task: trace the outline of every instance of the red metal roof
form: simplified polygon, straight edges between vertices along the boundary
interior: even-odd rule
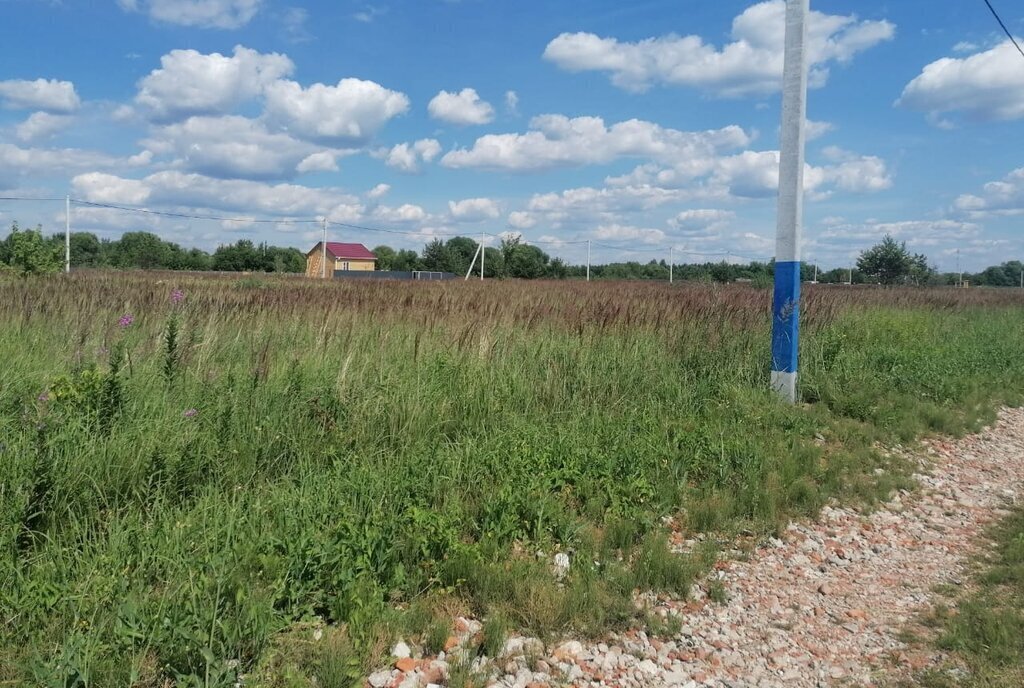
[[[338,259],[371,260],[376,260],[376,256],[362,244],[355,243],[327,242],[326,246],[328,252]]]

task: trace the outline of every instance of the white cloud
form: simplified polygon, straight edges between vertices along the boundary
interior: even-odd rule
[[[593,233],[594,238],[601,240],[632,240],[650,244],[661,243],[665,238],[665,233],[658,229],[637,227],[628,225],[615,224],[599,225]]]
[[[35,80],[10,80],[0,81],[0,98],[5,108],[12,109],[37,110],[49,113],[62,114],[71,113],[79,108],[80,100],[71,81],[48,80],[40,78]]]
[[[296,167],[296,172],[303,173],[322,171],[338,171],[338,167],[336,159],[336,154],[328,151],[320,151],[309,155],[300,162]]]
[[[68,148],[42,148],[38,147],[24,148],[12,144],[0,143],[0,174],[4,174],[21,177],[50,174],[61,174],[93,168],[109,169],[131,164],[131,159],[120,158],[96,151]]]
[[[953,46],[953,51],[959,53],[972,53],[977,51],[981,48],[978,44],[966,41],[960,41]]]
[[[682,234],[691,235],[709,234],[717,231],[728,225],[735,217],[735,212],[721,209],[691,209],[679,213],[669,220],[669,225]]]
[[[412,143],[404,143],[398,144],[389,149],[378,150],[375,155],[384,159],[387,165],[407,173],[414,173],[420,170],[422,163],[431,162],[441,151],[440,143],[434,139],[422,139]]]
[[[379,206],[373,210],[372,218],[379,221],[389,223],[400,223],[421,222],[425,220],[428,216],[425,210],[420,206],[412,204],[403,204],[397,207]]]
[[[458,93],[453,93],[442,90],[428,103],[428,112],[432,118],[459,125],[479,125],[488,123],[494,119],[494,109],[490,104],[480,99],[475,89],[471,88],[464,88]]]
[[[517,116],[519,113],[518,109],[519,99],[518,95],[515,90],[510,90],[505,93],[504,99],[506,108],[510,114]]]
[[[958,197],[954,204],[955,209],[973,218],[981,218],[993,216],[1012,216],[1024,214],[1024,167],[1012,171],[1001,180],[989,182],[984,185],[980,194],[965,194]]]
[[[137,205],[151,204],[156,207],[178,207],[236,212],[247,215],[268,215],[274,217],[310,217],[320,215],[339,221],[350,221],[361,218],[364,208],[358,198],[335,188],[314,188],[288,183],[272,184],[240,179],[218,179],[198,174],[168,170],[155,173],[138,180],[128,179],[109,174],[89,173],[78,175],[72,179],[73,194],[88,201]]]
[[[496,219],[500,214],[500,208],[494,200],[487,198],[471,198],[458,201],[449,201],[448,204],[450,217],[457,222],[475,222]]]
[[[806,120],[805,135],[808,142],[819,138],[834,130],[835,126],[831,123],[826,121]]]
[[[227,113],[240,104],[261,95],[270,84],[292,73],[294,65],[287,56],[275,53],[263,54],[242,46],[236,46],[231,57],[219,53],[203,54],[193,50],[174,50],[161,57],[161,67],[153,71],[139,82],[139,92],[135,99],[135,104],[155,121],[172,121],[190,116]]]
[[[620,157],[644,157],[662,160],[707,158],[719,150],[745,146],[751,139],[740,127],[733,126],[702,132],[686,132],[665,128],[650,122],[633,119],[606,127],[604,121],[597,117],[579,117],[571,119],[563,115],[543,115],[530,120],[531,131],[523,134],[491,134],[478,138],[471,149],[458,149],[448,152],[441,160],[442,165],[455,168],[472,167],[518,171],[527,171],[610,162]]]
[[[141,143],[156,154],[169,154],[175,156],[174,164],[184,169],[222,178],[236,177],[258,179],[270,179],[294,176],[297,169],[316,150],[313,145],[296,140],[288,134],[269,132],[262,122],[239,116],[230,115],[219,117],[191,117],[183,122],[157,128]]]
[[[209,28],[234,29],[245,25],[257,14],[263,0],[118,0],[118,4],[127,11],[143,12],[155,20],[171,24]]]
[[[508,219],[508,226],[518,229],[529,229],[537,225],[537,218],[531,213],[523,211],[514,211],[509,214]]]
[[[31,142],[49,138],[71,124],[73,118],[66,115],[56,115],[40,111],[32,114],[24,121],[18,124],[15,128],[16,134],[20,141]]]
[[[305,88],[293,81],[281,80],[271,83],[266,89],[266,110],[269,117],[287,128],[295,135],[310,139],[355,145],[363,144],[375,135],[386,122],[408,110],[409,100],[405,94],[387,89],[372,81],[344,77],[335,87],[318,83]]]
[[[391,185],[384,183],[379,183],[366,193],[366,196],[371,199],[378,199],[384,197],[391,189]]]
[[[780,90],[782,74],[785,0],[769,0],[749,7],[733,20],[731,36],[733,41],[719,49],[695,35],[684,36],[670,35],[629,43],[588,33],[563,33],[548,43],[543,57],[569,72],[600,71],[611,73],[611,83],[630,91],[642,91],[657,83],[697,87],[725,97],[768,94]],[[808,23],[808,51],[811,68],[810,85],[820,86],[827,82],[829,63],[847,63],[858,53],[894,36],[895,26],[886,21],[859,21],[855,15],[829,15],[812,10]]]
[[[747,198],[769,197],[776,193],[778,186],[779,151],[756,151],[746,150],[737,154],[715,157],[686,159],[671,168],[649,163],[638,166],[631,173],[617,177],[610,177],[605,181],[612,187],[623,187],[653,185],[665,188],[688,189],[698,197],[725,199],[730,197]],[[863,193],[880,191],[892,187],[892,179],[884,160],[874,156],[859,156],[831,146],[826,151],[826,156],[833,163],[822,166],[805,165],[804,189],[811,194],[811,199],[823,198],[836,189],[853,193]]]
[[[945,219],[933,220],[880,221],[870,220],[857,224],[845,224],[833,226],[818,235],[824,240],[839,240],[843,242],[856,242],[862,244],[876,241],[887,234],[907,243],[911,247],[921,247],[936,246],[948,242],[961,240],[975,235],[981,230],[980,226],[974,223]]]
[[[150,188],[143,182],[138,180],[119,177],[115,175],[97,172],[91,172],[76,176],[72,181],[72,185],[75,195],[91,202],[98,203],[137,205],[144,205],[150,198]]]
[[[978,120],[1010,120],[1024,117],[1024,71],[1021,67],[1021,56],[1010,41],[1006,40],[991,49],[962,58],[943,58],[929,64],[905,87],[896,104],[912,109],[929,113],[934,123],[949,123],[938,115],[956,111]]]

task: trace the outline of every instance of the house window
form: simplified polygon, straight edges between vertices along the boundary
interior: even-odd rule
[[[349,265],[350,265],[348,261],[342,261],[344,262],[340,262],[340,270],[347,271],[350,269]]]

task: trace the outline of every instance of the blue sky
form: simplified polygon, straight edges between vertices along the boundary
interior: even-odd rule
[[[579,263],[591,239],[595,261],[690,256],[769,259],[773,249],[783,2],[676,0],[553,3],[450,0],[291,3],[272,0],[0,0],[0,196],[71,197],[93,202],[233,218],[240,221],[188,220],[74,205],[71,226],[111,238],[132,229],[147,229],[185,245],[208,248],[243,238],[308,249],[320,236],[314,218],[401,232],[385,233],[332,226],[332,239],[417,248],[433,235],[518,233],[554,254]],[[1024,57],[1017,53],[981,2],[813,0],[804,257],[828,266],[847,265],[859,252],[889,232],[943,269],[973,269],[1024,256],[1020,226],[1024,213]],[[0,221],[63,229],[62,203],[0,202]],[[1011,31],[1024,36],[1024,14],[1017,3],[996,0]]]

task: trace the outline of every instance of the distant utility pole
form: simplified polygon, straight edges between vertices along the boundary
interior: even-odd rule
[[[65,273],[70,273],[70,196],[66,195],[65,240],[65,262],[64,269]]]
[[[807,33],[806,18],[809,12],[809,0],[786,0],[784,65],[782,88],[781,139],[773,308],[771,386],[786,402],[795,403],[797,396],[800,280],[800,245],[802,217],[807,77],[808,60],[805,46]]]
[[[591,251],[591,240],[587,239],[587,258],[586,277],[586,281],[590,282],[590,273]]]
[[[958,248],[956,249],[957,263],[958,281],[957,286],[962,288],[963,284],[963,273],[960,264],[960,249]]]
[[[852,265],[848,270],[848,283],[851,287],[852,285]]]
[[[326,247],[327,241],[327,219],[325,214],[322,219],[322,278],[326,278],[326,255],[327,251]]]
[[[674,253],[674,246],[670,246],[670,250],[669,273],[669,281],[671,285],[673,282],[673,275]]]
[[[481,249],[480,260],[481,264],[480,269],[480,280],[483,281],[484,279],[484,260],[485,252],[484,243],[486,234],[482,231],[481,238]]]

